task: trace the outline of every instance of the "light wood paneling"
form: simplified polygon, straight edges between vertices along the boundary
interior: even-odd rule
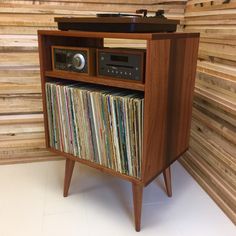
[[[184,26],[184,30],[188,32],[201,32],[198,67],[195,88],[195,93],[190,145],[190,149],[184,156],[181,161],[185,167],[231,219],[236,224],[236,123],[236,2],[233,0],[228,3],[222,0],[208,1],[210,0],[188,0],[186,7]]]

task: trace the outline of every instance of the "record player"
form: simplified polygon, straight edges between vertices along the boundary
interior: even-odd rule
[[[131,33],[166,32],[175,32],[178,24],[179,24],[179,20],[171,20],[167,19],[164,15],[164,10],[159,10],[152,16],[147,16],[147,9],[141,9],[136,11],[136,14],[109,13],[105,13],[97,14],[96,17],[59,17],[54,19],[58,24],[58,30],[71,30],[90,31],[94,31],[95,28],[99,32],[110,32]]]

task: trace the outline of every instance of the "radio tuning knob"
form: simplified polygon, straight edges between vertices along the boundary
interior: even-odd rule
[[[77,69],[80,70],[82,70],[85,66],[85,60],[84,56],[80,53],[78,53],[74,55],[72,61],[73,66]]]

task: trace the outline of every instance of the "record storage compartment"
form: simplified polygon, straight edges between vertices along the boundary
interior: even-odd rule
[[[96,163],[120,173],[140,179],[141,177],[141,163],[143,124],[143,107],[144,101],[143,96],[143,92],[139,92],[98,85],[82,83],[80,82],[74,83],[58,81],[46,82],[46,98],[48,118],[50,147],[62,152],[74,155],[78,158]]]
[[[163,173],[168,196],[172,195],[171,186],[170,165],[188,149],[189,142],[193,95],[196,68],[199,37],[199,33],[116,33],[102,32],[56,31],[42,30],[38,32],[40,64],[45,132],[46,143],[46,147],[51,151],[66,158],[64,189],[64,196],[67,196],[72,175],[74,165],[76,161],[101,171],[124,179],[132,183],[134,209],[135,227],[136,231],[140,231],[142,198],[143,188],[151,182],[161,173]],[[50,147],[49,129],[46,98],[45,83],[59,80],[71,82],[77,81],[104,86],[108,86],[137,91],[141,91],[144,95],[143,128],[143,137],[141,161],[141,173],[140,178],[133,177],[89,160],[79,158],[71,154],[60,151]],[[51,46],[62,46],[92,48],[103,48],[104,38],[146,40],[146,64],[144,80],[142,82],[118,79],[113,79],[77,74],[72,72],[64,71],[59,72],[52,70],[52,63]]]

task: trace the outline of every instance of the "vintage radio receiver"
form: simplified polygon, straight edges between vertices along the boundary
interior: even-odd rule
[[[131,49],[109,48],[103,48],[101,49],[97,49],[97,76],[114,78],[118,78],[139,81],[144,81],[145,59],[145,50],[141,49]]]
[[[91,48],[70,47],[58,46],[52,46],[52,62],[53,70],[68,71],[74,72],[87,75],[94,75],[95,73],[95,64],[96,56],[95,58],[96,50],[97,49]]]

